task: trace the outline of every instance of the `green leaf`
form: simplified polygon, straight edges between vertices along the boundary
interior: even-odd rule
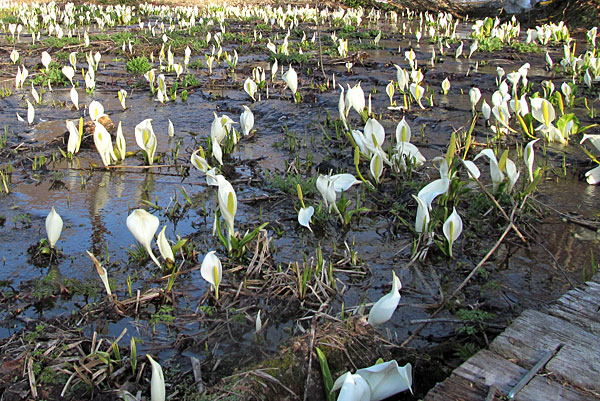
[[[269,224],[268,222],[265,222],[251,232],[244,236],[239,242],[239,247],[243,247],[244,246],[255,238],[258,234],[260,230],[261,230]]]
[[[175,253],[181,248],[188,242],[188,239],[186,238],[178,241],[172,248],[173,253]]]
[[[325,354],[317,347],[315,347],[317,355],[321,369],[327,401],[336,401],[333,392],[332,394],[333,382],[331,374]]]

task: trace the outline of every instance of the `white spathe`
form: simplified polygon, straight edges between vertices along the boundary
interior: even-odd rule
[[[252,78],[248,77],[245,81],[243,87],[245,92],[251,97],[253,101],[256,101],[255,95],[257,91],[257,85],[255,81]]]
[[[486,156],[489,160],[490,173],[493,185],[493,191],[496,192],[499,186],[504,179],[504,173],[500,170],[497,159],[492,149],[484,149],[473,159],[476,160],[482,156]]]
[[[426,203],[419,197],[413,194],[412,196],[416,201],[418,206],[415,221],[415,231],[420,234],[424,232],[427,228],[429,224],[430,218],[428,207]]]
[[[410,142],[411,136],[411,129],[407,122],[406,121],[404,116],[402,119],[397,125],[395,133],[396,137],[396,143],[399,144],[402,142]]]
[[[201,265],[201,274],[204,279],[211,284],[212,288],[214,288],[216,297],[218,300],[218,288],[222,278],[222,265],[219,259],[216,255],[216,251],[210,251],[204,256],[203,261]]]
[[[157,145],[157,139],[155,134],[151,123],[152,119],[146,119],[141,122],[135,127],[135,134],[136,142],[139,147],[146,152],[148,164],[152,166]]]
[[[371,392],[368,384],[364,378],[357,374],[352,374],[348,372],[338,378],[333,384],[332,391],[341,390],[336,401],[370,401],[371,397]]]
[[[453,208],[453,211],[447,219],[443,225],[443,232],[448,242],[449,246],[449,252],[451,258],[452,256],[452,248],[453,244],[462,232],[463,226],[462,220],[457,212],[455,208]]]
[[[367,382],[371,390],[371,396],[370,401],[378,401],[383,400],[395,394],[408,390],[412,392],[412,366],[409,362],[404,366],[400,367],[395,359],[390,361],[374,365],[370,367],[357,370],[356,374],[364,378]]]
[[[71,120],[66,120],[66,126],[69,133],[69,136],[67,144],[67,152],[75,154],[79,151],[80,143],[80,139],[79,130]]]
[[[53,249],[60,236],[63,226],[63,221],[60,215],[55,211],[53,206],[51,210],[47,216],[45,222],[45,226],[48,238],[49,245]]]
[[[128,217],[126,221],[126,225],[135,238],[146,250],[151,258],[160,269],[161,266],[158,260],[154,255],[151,248],[151,243],[160,223],[159,218],[142,209],[135,209]]]
[[[390,292],[379,299],[373,306],[370,311],[368,318],[368,323],[374,326],[382,324],[390,319],[397,307],[401,297],[399,292],[402,286],[398,277],[396,276],[394,271],[392,271],[393,278],[392,279],[392,288]]]
[[[298,221],[300,225],[305,227],[308,228],[312,233],[312,230],[310,226],[310,222],[312,217],[314,213],[314,207],[312,206],[307,206],[309,207],[304,207],[299,210],[298,215]]]
[[[240,118],[240,124],[243,136],[248,136],[253,128],[254,126],[254,116],[252,112],[248,106],[244,105],[243,104],[244,111],[241,113]]]
[[[380,401],[406,390],[412,391],[412,366],[409,362],[404,366],[400,367],[396,360],[380,363],[369,367],[357,370],[355,374],[348,372],[338,378],[333,384],[332,391],[341,389],[337,399],[339,401]]]
[[[93,100],[88,107],[89,115],[92,121],[98,121],[98,119],[104,115],[105,115],[103,106],[100,102]]]
[[[158,235],[157,240],[158,247],[161,255],[166,262],[170,261],[171,263],[174,262],[174,255],[171,247],[166,237],[165,232],[167,226],[165,225]]]
[[[228,234],[231,238],[234,234],[234,220],[237,209],[237,197],[235,191],[230,182],[225,179],[222,175],[217,175],[218,189],[218,201],[220,210],[228,228]]]
[[[292,92],[293,95],[295,95],[297,91],[298,87],[298,77],[296,71],[290,66],[287,72],[285,72],[282,76],[282,78],[285,82],[287,86]]]
[[[113,160],[117,160],[116,155],[114,154],[111,137],[110,135],[104,126],[96,121],[94,121],[95,126],[93,135],[94,143],[101,157],[104,166],[109,166]]]
[[[166,392],[164,379],[163,372],[161,366],[158,362],[154,361],[150,355],[147,356],[151,364],[152,375],[151,380],[151,401],[165,401],[166,396]]]

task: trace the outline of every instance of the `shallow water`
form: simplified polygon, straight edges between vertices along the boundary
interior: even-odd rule
[[[16,122],[15,112],[25,116],[29,85],[0,100],[0,119],[8,128],[8,149],[22,149],[15,154],[1,153],[0,169],[12,164],[10,194],[1,196],[0,213],[7,221],[0,229],[0,282],[20,295],[7,301],[8,308],[0,308],[0,336],[6,337],[24,327],[26,321],[68,314],[90,302],[103,300],[101,284],[85,249],[102,258],[119,299],[130,298],[127,280],[131,280],[131,295],[153,288],[164,288],[166,281],[152,262],[140,266],[127,255],[136,242],[124,224],[130,211],[143,206],[159,217],[169,239],[191,237],[196,253],[175,283],[174,322],[152,321],[161,304],[148,302],[139,313],[84,322],[84,331],[116,337],[127,327],[123,345],[133,336],[146,341],[140,350],[162,350],[162,356],[173,355],[175,340],[205,338],[192,346],[179,348],[177,352],[202,357],[205,348],[215,347],[217,354],[253,353],[253,319],[260,308],[269,320],[262,349],[272,351],[292,334],[298,334],[310,307],[288,311],[268,297],[237,303],[231,310],[238,317],[231,332],[209,332],[226,311],[220,311],[214,321],[203,308],[215,305],[207,299],[211,288],[201,277],[199,266],[205,253],[215,248],[223,259],[226,251],[212,235],[214,212],[217,208],[215,189],[206,185],[203,174],[190,166],[189,157],[209,134],[214,112],[228,115],[238,122],[244,103],[254,111],[256,135],[242,140],[231,155],[225,157],[226,177],[233,183],[239,202],[235,228],[242,233],[267,221],[272,244],[272,266],[284,266],[313,257],[319,245],[327,261],[338,261],[347,248],[358,253],[360,274],[349,273],[342,265],[336,279],[347,290],[332,297],[329,314],[368,306],[389,291],[392,268],[403,282],[401,306],[380,331],[390,330],[392,337],[401,341],[417,326],[409,322],[429,317],[430,307],[456,286],[496,239],[465,234],[455,246],[456,261],[449,261],[433,250],[425,262],[410,263],[413,236],[395,220],[390,210],[373,210],[344,228],[334,217],[311,233],[297,224],[297,198],[274,187],[266,177],[292,169],[297,159],[305,170],[308,159],[313,165],[299,174],[307,179],[321,165],[351,172],[352,149],[348,146],[346,155],[323,137],[326,115],[337,116],[338,89],[330,88],[321,93],[316,86],[325,82],[313,59],[309,65],[297,66],[303,102],[295,105],[280,78],[254,104],[240,87],[255,65],[267,66],[265,50],[241,51],[236,77],[229,77],[224,66],[216,67],[211,77],[206,69],[191,71],[202,84],[184,100],[160,104],[150,96],[146,83],[126,73],[124,61],[116,61],[117,53],[104,54],[98,74],[98,87],[92,96],[85,95],[80,77],[80,112],[71,107],[68,90],[58,87],[44,95],[32,126]],[[327,77],[346,87],[361,82],[365,94],[372,93],[372,108],[385,128],[388,147],[398,121],[405,116],[413,131],[413,140],[428,160],[444,155],[452,131],[469,128],[471,115],[468,91],[473,86],[479,87],[488,103],[495,86],[496,66],[502,65],[508,73],[526,61],[531,63],[529,78],[536,86],[550,75],[544,68],[543,54],[513,54],[510,61],[501,53],[476,53],[472,59],[454,59],[455,44],[425,74],[425,82],[434,89],[434,106],[421,110],[415,105],[408,111],[390,111],[385,86],[397,77],[393,62],[407,68],[406,60],[397,52],[415,43],[414,35],[389,34],[378,50],[365,49],[365,62],[356,62],[349,75],[342,64],[325,61]],[[555,298],[582,279],[582,268],[593,256],[598,260],[598,239],[584,229],[545,212],[535,218],[535,229],[526,245],[511,237],[485,266],[489,278],[477,276],[461,301],[465,308],[485,308],[505,321],[526,307],[537,307]],[[119,169],[90,169],[89,164],[102,165],[95,149],[82,149],[72,162],[65,161],[56,148],[64,148],[65,119],[78,119],[92,99],[100,101],[115,125],[121,121],[129,151],[136,150],[134,128],[140,121],[151,117],[164,167],[141,169],[141,156],[130,156]],[[563,153],[569,160],[565,177],[549,172],[536,198],[563,213],[575,213],[583,219],[598,218],[598,189],[578,179],[587,158],[576,146],[549,145],[547,158],[537,149],[537,165],[561,166]],[[44,220],[52,205],[63,218],[65,227],[58,243],[62,256],[54,267],[35,267],[27,258],[27,248],[45,237]],[[94,294],[70,293],[70,288],[54,287],[52,294],[35,302],[35,283],[49,276],[49,270],[58,271],[57,287],[66,277],[95,288]],[[422,346],[454,333],[454,326],[443,324],[428,326],[414,346]],[[16,67],[7,64],[8,53],[4,52],[1,86],[12,87]],[[424,40],[414,48],[421,66],[426,67],[433,47]],[[185,202],[184,190],[194,202],[180,218],[169,220],[168,211]],[[476,142],[485,144],[492,135],[480,119],[474,133]],[[415,175],[424,183],[439,176],[429,163]],[[388,186],[388,194],[367,194],[366,208],[376,208],[383,196],[392,196]],[[31,171],[32,159],[42,153],[49,161],[45,168]],[[230,290],[239,283],[235,273],[225,272],[223,285]],[[122,111],[116,93],[121,88],[128,89],[127,109]],[[407,192],[396,196],[409,210],[416,207]],[[447,75],[451,81],[450,94],[442,95],[438,88]],[[583,126],[591,123],[580,106],[577,111]],[[316,206],[321,198],[315,193],[307,195],[307,202]],[[29,54],[25,61],[33,71],[38,56]],[[175,138],[166,136],[169,118],[175,126]],[[362,189],[354,188],[346,195],[354,201]],[[526,173],[518,156],[514,156],[524,181]],[[354,128],[362,125],[356,113],[350,118]],[[549,49],[554,58],[559,56],[561,45]],[[487,164],[479,163],[484,177],[489,177]],[[501,150],[516,140],[498,141]],[[470,24],[460,24],[460,32],[470,32]],[[228,43],[223,46],[228,51],[239,45]],[[362,163],[363,174],[367,174],[368,164]],[[191,61],[205,56],[194,54]],[[475,69],[482,60],[488,64]]]

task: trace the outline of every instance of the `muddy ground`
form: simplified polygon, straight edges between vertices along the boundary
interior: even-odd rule
[[[558,63],[563,52],[563,42],[532,47],[504,45],[493,51],[476,51],[471,58],[454,56],[459,41],[449,41],[445,54],[424,38],[416,42],[416,18],[392,24],[384,17],[361,25],[300,23],[290,34],[292,55],[278,58],[280,69],[292,65],[298,71],[301,102],[296,104],[280,73],[262,89],[256,103],[242,90],[244,81],[258,65],[268,74],[275,58],[266,48],[268,38],[279,44],[288,30],[259,20],[227,17],[222,42],[223,50],[240,54],[234,71],[221,59],[209,74],[205,56],[211,52],[206,33],[216,34],[218,26],[198,23],[194,31],[165,31],[177,60],[181,61],[186,45],[193,49],[189,69],[179,78],[168,72],[167,81],[176,99],[161,105],[150,93],[148,82],[133,67],[133,59],[159,55],[163,38],[133,24],[101,31],[92,24],[87,49],[77,37],[60,40],[43,36],[34,46],[27,32],[14,42],[7,31],[0,38],[0,120],[7,129],[0,136],[0,168],[7,184],[0,197],[0,310],[0,393],[4,399],[115,399],[123,390],[149,399],[150,374],[145,352],[158,358],[163,366],[168,395],[175,399],[326,399],[315,347],[324,350],[334,379],[346,371],[372,365],[378,358],[414,364],[414,394],[402,394],[399,399],[419,399],[457,365],[484,346],[526,308],[541,308],[596,272],[598,258],[598,187],[586,184],[583,174],[594,166],[574,137],[568,145],[537,143],[536,164],[544,176],[531,197],[499,196],[497,200],[463,177],[464,189],[452,202],[461,212],[465,228],[450,259],[444,250],[441,205],[434,220],[437,234],[429,244],[418,240],[412,228],[417,207],[412,195],[440,174],[430,159],[445,155],[452,133],[462,139],[458,154],[463,151],[472,120],[468,91],[476,85],[488,101],[496,87],[496,66],[512,72],[528,62],[531,87],[539,91],[543,80],[551,79],[559,84],[571,78],[559,70],[546,68],[546,51]],[[352,213],[344,223],[327,211],[314,184],[318,173],[356,173],[351,142],[338,119],[338,90],[332,79],[345,88],[360,83],[391,144],[396,125],[403,117],[410,124],[414,142],[429,162],[407,173],[388,170],[373,191],[364,182],[345,193]],[[190,165],[190,154],[200,146],[206,148],[214,111],[238,120],[245,104],[253,110],[256,130],[225,155],[222,173],[235,187],[239,203],[235,229],[242,234],[269,222],[241,253],[231,255],[212,232],[217,200],[203,173]],[[90,138],[73,159],[66,158],[65,119],[89,118],[84,110],[92,100],[101,101],[114,124],[121,122],[130,153],[124,162],[105,169]],[[186,238],[172,269],[157,269],[124,226],[130,211],[141,206],[159,217],[171,242]],[[67,65],[69,53],[76,50],[79,68],[87,68],[84,53],[102,52],[94,94],[86,93],[83,79],[78,72],[80,111],[71,106],[69,84],[59,73],[49,92],[39,55],[45,49],[59,65]],[[391,109],[385,88],[396,76],[395,63],[407,68],[404,51],[413,48],[434,104]],[[519,153],[529,138],[520,131],[496,138],[480,114],[473,125],[469,160],[487,146],[508,152],[521,171],[520,192],[526,189],[526,172]],[[391,270],[402,280],[402,299],[390,322],[374,328],[365,323],[371,305],[391,289]],[[136,124],[150,117],[158,137],[158,163],[147,169],[133,137]],[[221,256],[224,272],[218,301],[199,272],[204,253],[214,249]],[[50,252],[39,241],[45,237],[44,220],[53,205],[66,222],[57,250]],[[600,108],[596,83],[569,110],[577,115],[582,128],[598,122],[592,110]],[[297,183],[302,187],[305,202],[318,208],[309,231],[297,223]],[[43,95],[32,124],[17,122],[15,113],[25,116],[32,82]],[[13,88],[17,68],[8,57],[14,47],[32,74],[23,89]],[[108,271],[114,297],[107,297],[86,249],[94,254]],[[468,54],[472,22],[460,22],[457,30]],[[338,55],[331,34],[350,39],[348,56]],[[586,48],[584,29],[573,28],[580,52]],[[479,162],[483,185],[491,189],[487,163]],[[361,117],[352,111],[348,120],[353,128],[363,129]],[[128,90],[127,109],[122,108],[116,95],[120,89]],[[259,334],[253,333],[258,310],[265,327]],[[452,84],[447,96],[439,88],[446,77]],[[363,158],[359,167],[368,179],[369,162]],[[514,231],[500,209],[514,216]],[[169,119],[175,127],[175,136],[167,137]],[[2,18],[8,24],[15,18],[7,11]],[[401,105],[404,99],[396,90],[395,101]],[[403,22],[410,28],[400,33]]]

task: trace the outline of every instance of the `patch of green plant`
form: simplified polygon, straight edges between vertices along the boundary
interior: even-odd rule
[[[66,375],[62,374],[63,375],[58,375],[55,370],[54,370],[47,366],[43,368],[39,375],[37,376],[37,380],[39,380],[39,383],[47,385],[52,384],[58,384],[60,376],[64,377],[66,383]]]
[[[29,331],[25,334],[24,339],[26,342],[31,343],[37,342],[38,340],[44,332],[45,327],[43,323],[39,323],[41,324],[37,324],[34,331]]]
[[[375,50],[380,48],[380,46],[374,43],[370,42],[362,42],[360,43],[350,43],[348,47],[349,52],[354,52],[358,50]]]
[[[149,258],[149,257],[144,247],[138,243],[134,247],[126,250],[129,258],[129,262],[135,264],[142,266]]]
[[[521,53],[537,53],[542,52],[543,49],[537,44],[535,43],[515,42],[510,44],[510,47]]]
[[[68,288],[71,295],[81,295],[87,298],[96,298],[99,294],[97,285],[81,281],[74,278],[66,278],[63,283],[64,287]]]
[[[35,86],[47,86],[49,82],[51,86],[63,86],[70,85],[70,82],[62,72],[62,66],[55,62],[51,62],[49,66],[48,71],[42,70],[40,74],[36,75],[32,81]]]
[[[495,316],[494,314],[477,309],[460,309],[456,312],[456,316],[461,320],[465,321],[467,324],[458,330],[460,333],[464,333],[470,335],[476,334],[480,332],[484,332],[486,327],[486,321],[491,320]]]
[[[184,49],[186,47],[190,47],[190,49],[199,52],[207,48],[208,47],[208,43],[205,38],[191,38],[186,35],[184,36],[176,36],[171,39],[170,44],[172,48],[176,50]]]
[[[91,35],[89,36],[90,42],[97,41],[109,41],[111,40],[111,36],[109,34],[105,33],[97,33],[99,34]]]
[[[484,38],[478,39],[478,51],[486,52],[490,52],[497,51],[502,49],[504,45],[502,41],[498,38],[494,37],[488,37]]]
[[[236,32],[226,32],[222,34],[222,41],[224,42],[228,42],[244,44],[250,44],[252,41],[253,36],[246,34],[248,33]]]
[[[175,316],[173,315],[174,307],[169,305],[162,305],[157,311],[157,312],[150,317],[149,322],[154,326],[159,323],[168,324],[172,323],[175,319]]]
[[[32,296],[39,301],[41,300],[50,298],[58,288],[58,270],[56,269],[50,268],[45,276],[40,280],[35,280]]]
[[[195,75],[191,74],[186,74],[182,80],[181,82],[181,86],[185,88],[199,86],[201,82],[197,79]]]
[[[53,49],[62,49],[67,46],[72,45],[76,45],[80,43],[79,39],[76,37],[64,37],[60,38],[54,37],[49,37],[37,43],[34,47],[39,49],[43,48],[48,50]]]
[[[300,53],[295,52],[288,55],[280,54],[281,53],[275,54],[271,54],[269,57],[269,62],[273,63],[276,59],[281,66],[281,64],[286,65],[290,64],[299,65],[306,64],[314,57],[308,53],[304,53],[300,54]]]
[[[259,24],[256,26],[256,30],[259,31],[270,32],[272,31],[272,27],[270,25],[264,24]]]
[[[371,30],[359,31],[355,26],[349,25],[345,25],[338,33],[338,37],[343,38],[351,38],[370,39],[374,38],[381,32],[378,30]]]
[[[206,34],[208,31],[207,20],[205,20],[203,24],[199,24],[198,21],[195,26],[184,31],[189,35],[193,36],[197,36],[200,34]]]
[[[139,56],[131,59],[127,61],[126,66],[126,70],[130,73],[134,75],[142,75],[149,71],[152,67],[151,63],[148,60],[145,56]]]
[[[12,95],[12,91],[10,88],[6,87],[0,87],[0,98],[3,98],[8,97]]]
[[[188,69],[195,69],[206,68],[206,64],[201,60],[203,59],[197,58],[199,59],[192,60],[188,65]]]
[[[27,228],[31,227],[31,214],[26,212],[22,213],[17,214],[11,218],[11,220],[14,224],[16,229],[18,225],[21,225],[21,228]]]
[[[127,44],[132,41],[132,44],[136,44],[139,42],[138,35],[138,34],[131,31],[122,30],[109,36],[110,40],[114,42],[115,44],[120,45],[124,42]]]
[[[470,358],[478,352],[480,348],[475,344],[471,342],[466,342],[468,343],[458,345],[456,352],[455,350],[455,355],[459,358],[464,361],[468,360]]]
[[[309,197],[317,194],[316,185],[316,176],[312,176],[305,178],[297,174],[291,173],[285,174],[281,174],[276,171],[274,171],[266,176],[267,183],[275,189],[294,196],[297,196],[297,185],[301,185],[302,192],[305,197]]]
[[[15,15],[10,14],[6,14],[1,17],[3,23],[8,24],[16,24],[20,23],[20,19]]]

